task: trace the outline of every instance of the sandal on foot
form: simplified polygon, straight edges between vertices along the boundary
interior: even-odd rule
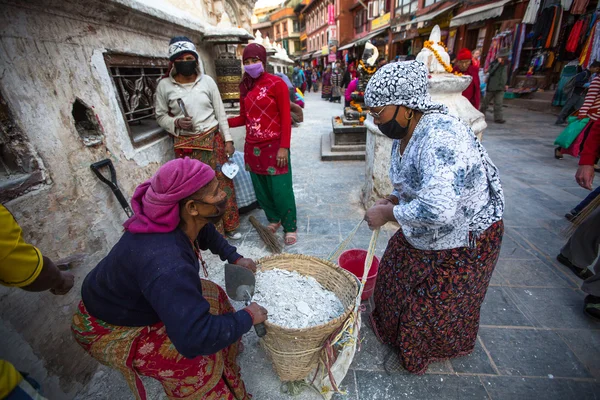
[[[600,320],[600,297],[595,296],[591,295],[587,295],[584,300],[584,312],[588,315],[596,319]]]
[[[295,232],[286,232],[284,236],[284,240],[286,245],[290,246],[296,244],[297,242],[297,233]]]
[[[560,253],[559,253],[556,258],[560,263],[567,267],[579,278],[585,280],[589,278],[594,275],[593,273],[586,268],[587,269],[580,268],[571,263],[569,259]]]
[[[281,222],[277,222],[279,223],[270,223],[267,227],[272,233],[276,233],[276,232],[281,226]]]

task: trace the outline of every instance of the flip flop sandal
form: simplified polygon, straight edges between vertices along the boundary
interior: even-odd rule
[[[276,233],[276,232],[281,226],[281,222],[277,223],[270,223],[267,227],[272,233]]]
[[[587,269],[583,269],[576,266],[569,261],[568,258],[559,253],[556,258],[559,262],[570,269],[575,275],[581,279],[585,280],[589,278],[594,275],[591,271]]]
[[[591,317],[600,320],[600,298],[590,295],[588,295],[584,300],[584,312]]]
[[[295,232],[287,232],[286,234],[285,232],[284,238],[285,244],[289,246],[293,245],[297,243],[297,233]]]

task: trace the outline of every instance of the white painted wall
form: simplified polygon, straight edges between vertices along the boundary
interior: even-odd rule
[[[43,385],[45,396],[51,399],[68,399],[85,390],[85,385],[100,365],[82,351],[70,335],[71,317],[80,299],[80,286],[85,276],[119,239],[126,216],[111,191],[92,174],[89,165],[104,158],[111,158],[117,171],[119,183],[126,197],[130,198],[136,186],[148,178],[165,162],[173,158],[172,141],[167,137],[141,148],[134,148],[130,140],[111,79],[104,63],[103,53],[109,50],[147,56],[166,56],[169,37],[189,33],[189,28],[179,28],[170,21],[171,28],[156,32],[156,20],[125,9],[111,15],[107,5],[96,2],[70,4],[72,14],[20,2],[0,1],[0,88],[18,123],[42,161],[50,178],[49,183],[43,187],[5,204],[23,228],[26,240],[34,244],[47,256],[56,259],[78,252],[87,253],[87,260],[73,271],[76,277],[76,286],[68,295],[60,297],[45,293],[30,293],[15,289],[0,287],[0,358],[8,359],[23,371],[28,371]],[[104,129],[105,139],[103,144],[93,148],[85,147],[76,132],[71,112],[76,96],[93,107]],[[213,53],[210,44],[197,43],[207,73],[214,77]],[[87,7],[101,7],[108,13],[94,18],[84,16]],[[110,387],[110,374],[95,376],[94,383],[100,387]]]

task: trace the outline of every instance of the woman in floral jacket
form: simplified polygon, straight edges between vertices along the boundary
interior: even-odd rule
[[[374,296],[375,308],[371,316],[372,325],[379,338],[396,349],[401,362],[409,372],[423,374],[431,361],[463,356],[473,351],[479,326],[480,308],[498,258],[503,234],[503,220],[504,198],[497,170],[487,153],[466,124],[449,114],[445,106],[432,102],[427,89],[428,70],[418,61],[390,63],[376,72],[366,88],[365,101],[375,122],[383,134],[393,139],[390,174],[394,190],[387,198],[379,200],[367,212],[365,218],[373,230],[390,221],[399,222],[400,228],[389,242],[381,263]]]

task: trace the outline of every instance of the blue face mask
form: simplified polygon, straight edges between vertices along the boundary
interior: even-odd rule
[[[378,125],[379,130],[386,136],[390,138],[399,140],[403,138],[407,135],[409,130],[408,125],[405,127],[401,126],[396,120],[397,115],[400,108],[400,106],[396,106],[396,110],[392,119],[385,123]]]

